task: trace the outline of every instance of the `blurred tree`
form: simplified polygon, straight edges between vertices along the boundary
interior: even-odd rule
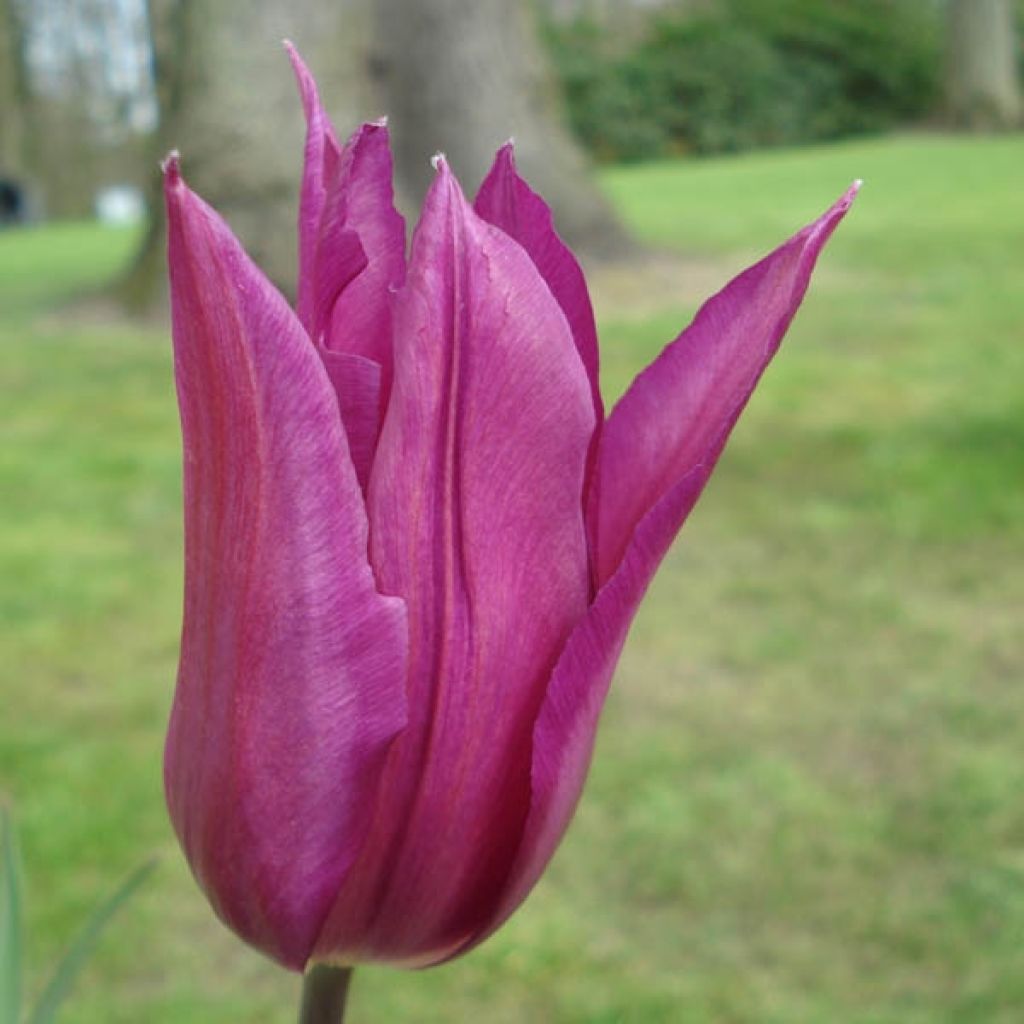
[[[24,37],[14,0],[0,0],[0,176],[6,175],[17,176],[23,174],[25,161],[24,110],[26,97],[25,86]]]
[[[291,37],[318,73],[321,88],[342,128],[354,123],[367,109],[366,48],[369,18],[366,0],[257,0],[241,3],[224,0],[148,0],[161,126],[159,134],[162,150],[180,145],[183,169],[189,181],[231,224],[254,258],[286,293],[294,290],[296,266],[295,225],[304,128],[298,96],[280,41]],[[152,228],[119,291],[128,307],[147,308],[163,293],[164,256],[163,214],[158,182],[154,182]]]
[[[557,89],[541,50],[530,3],[525,0],[379,0],[375,5],[376,31],[372,64],[383,107],[393,118],[398,183],[403,192],[415,200],[421,196],[431,176],[429,156],[443,150],[468,188],[483,178],[497,148],[508,136],[515,136],[517,160],[529,180],[554,208],[557,226],[569,243],[594,256],[614,257],[630,250],[630,242],[593,180],[586,158],[565,124]]]
[[[590,177],[587,161],[563,124],[556,87],[544,61],[526,0],[294,0],[286,6],[277,0],[148,0],[160,111],[162,147],[180,146],[187,180],[228,219],[256,260],[286,292],[294,289],[297,182],[302,149],[302,121],[294,86],[279,45],[282,37],[292,37],[317,76],[324,99],[342,134],[368,115],[393,114],[397,188],[407,209],[419,199],[431,174],[429,156],[443,148],[468,186],[481,180],[497,148],[510,134],[516,135],[518,159],[533,183],[555,207],[558,225],[569,241],[594,255],[616,255],[629,250],[628,238]],[[120,291],[126,306],[146,309],[163,293],[163,232],[160,199],[154,185],[153,206],[158,215]]]
[[[20,155],[35,198],[49,216],[82,217],[92,214],[96,190],[104,184],[136,183],[142,180],[141,162],[145,136],[155,123],[150,72],[150,47],[144,0],[0,0],[1,23],[15,28],[16,44],[6,50],[16,58],[17,102],[13,109],[22,126]],[[0,54],[0,80],[4,79],[4,57]]]
[[[956,125],[974,130],[1009,128],[1019,125],[1022,115],[1022,101],[1016,60],[1014,13],[1010,0],[949,0],[947,30],[948,34],[947,90],[950,113]]]

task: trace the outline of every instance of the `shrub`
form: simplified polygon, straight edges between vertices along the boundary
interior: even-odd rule
[[[941,65],[939,16],[931,0],[722,0],[709,14],[669,13],[653,21],[644,37],[621,54],[614,51],[614,39],[590,21],[549,29],[553,55],[561,77],[574,130],[600,160],[642,159],[679,151],[711,153],[840,137],[881,130],[925,116],[937,101]]]

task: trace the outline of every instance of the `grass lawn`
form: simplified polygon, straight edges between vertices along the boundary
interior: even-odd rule
[[[676,269],[601,300],[605,389],[614,395],[693,314],[698,283],[724,279],[819,213],[856,176],[867,185],[827,252],[804,309],[649,596],[619,667],[582,810],[544,881],[510,924],[478,952],[440,970],[403,975],[366,969],[355,980],[352,1021],[695,1022],[902,1024],[1024,1020],[1024,165],[1024,138],[952,140],[922,136],[747,157],[609,170],[604,183],[625,217],[646,240],[677,251]],[[162,805],[160,747],[174,679],[181,586],[179,443],[166,331],[54,315],[62,298],[104,281],[132,249],[133,237],[89,225],[0,235],[0,618],[4,624],[0,716],[0,792],[11,797],[22,834],[33,988],[92,906],[148,853],[162,852],[161,866],[100,947],[63,1019],[68,1024],[275,1022],[292,1019],[299,983],[229,937],[208,911],[177,852]]]

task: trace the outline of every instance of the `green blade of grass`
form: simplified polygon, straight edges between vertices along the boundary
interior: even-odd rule
[[[6,807],[0,807],[0,843],[2,847],[0,854],[0,871],[3,875],[0,879],[0,1024],[17,1024],[20,1015],[21,975],[21,919],[20,882],[15,840],[9,813]]]
[[[93,913],[55,969],[53,974],[29,1018],[28,1024],[51,1024],[58,1010],[70,991],[77,975],[95,946],[100,935],[110,920],[139,887],[155,867],[156,860],[150,860],[135,869],[115,892]]]

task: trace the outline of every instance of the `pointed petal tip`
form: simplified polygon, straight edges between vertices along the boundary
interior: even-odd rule
[[[454,201],[457,207],[462,207],[465,203],[465,197],[462,190],[461,185],[448,162],[446,155],[442,152],[438,152],[431,159],[431,163],[436,173],[428,194],[437,196],[446,195],[449,202]]]
[[[446,192],[451,195],[456,195],[462,198],[462,189],[444,153],[439,151],[431,159],[431,164],[435,172],[435,177],[431,187],[431,191]]]
[[[515,154],[515,140],[514,136],[510,136],[497,150],[495,158],[495,166],[507,172],[516,173]]]
[[[349,144],[359,145],[376,137],[378,143],[382,138],[386,145],[390,138],[389,123],[387,115],[376,119],[363,122],[350,138]]]
[[[166,156],[160,163],[160,168],[163,175],[166,187],[174,187],[180,184],[182,180],[180,170],[180,152],[176,149],[171,149]]]
[[[302,72],[308,72],[307,66],[301,56],[297,47],[291,39],[287,38],[282,38],[281,43],[297,75]]]
[[[282,43],[292,68],[307,121],[311,118],[319,103],[319,98],[315,80],[310,70],[303,59],[294,43],[288,39],[283,39]]]
[[[864,180],[860,178],[856,178],[850,185],[844,194],[841,196],[836,205],[845,213],[850,207],[860,191],[864,184]]]
[[[284,38],[281,43],[292,66],[293,72],[299,80],[301,85],[303,79],[309,76],[309,71],[295,45],[290,39]]]
[[[858,178],[853,181],[846,190],[822,215],[813,225],[808,225],[805,231],[816,237],[823,230],[822,243],[829,237],[840,221],[844,219],[851,208],[863,184],[863,179]]]

